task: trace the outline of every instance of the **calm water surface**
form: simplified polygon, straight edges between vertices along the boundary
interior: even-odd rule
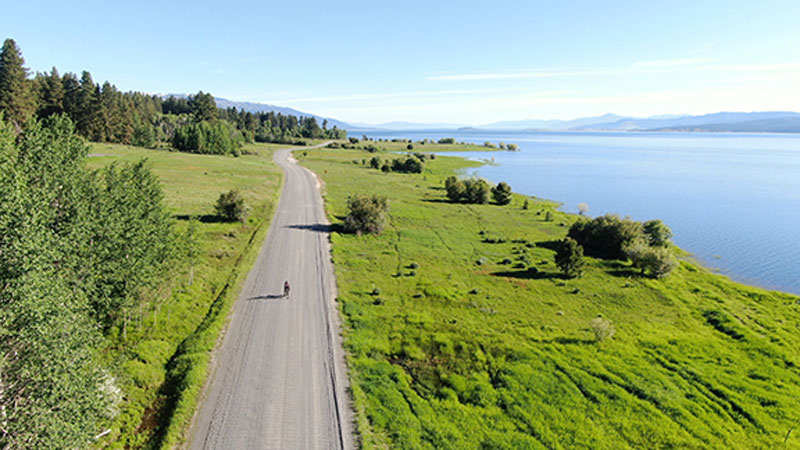
[[[563,202],[562,210],[577,213],[577,203],[587,202],[592,216],[613,212],[639,220],[660,218],[673,229],[675,242],[708,266],[742,282],[800,294],[800,135],[773,134],[648,133],[493,132],[477,131],[367,132],[373,138],[436,139],[453,136],[460,141],[482,143],[486,141],[519,144],[520,152],[458,153],[471,159],[494,160],[494,164],[475,169],[477,174],[494,182],[507,181],[516,192]]]

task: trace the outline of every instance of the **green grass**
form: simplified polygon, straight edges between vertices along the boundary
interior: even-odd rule
[[[178,231],[186,230],[188,216],[199,217],[198,232],[201,254],[194,268],[193,282],[189,284],[189,266],[176,268],[174,279],[154,294],[124,338],[117,332],[108,337],[103,354],[124,396],[121,410],[114,423],[107,425],[113,430],[98,446],[116,448],[169,448],[182,441],[188,424],[196,407],[197,397],[205,381],[209,358],[231,306],[267,232],[280,192],[283,173],[272,161],[272,151],[286,145],[254,144],[245,149],[252,154],[239,157],[198,155],[107,144],[92,144],[92,155],[86,164],[91,170],[116,162],[133,162],[145,158],[162,183],[166,203],[175,216]],[[220,222],[215,218],[213,207],[219,194],[233,188],[239,188],[251,210],[245,224]]]
[[[562,238],[575,217],[556,211],[556,203],[532,198],[529,210],[522,210],[523,197],[516,194],[511,206],[447,204],[442,186],[445,177],[474,163],[442,155],[427,163],[423,175],[386,174],[359,164],[371,155],[363,150],[310,150],[306,157],[295,151],[302,164],[323,176],[328,216],[336,224],[346,212],[346,197],[352,193],[374,193],[389,197],[391,217],[382,236],[358,236],[333,233],[331,238],[358,429],[364,448],[548,448],[552,449],[699,448],[771,449],[800,447],[800,415],[800,298],[741,285],[686,260],[665,280],[642,278],[625,262],[588,259],[584,277],[570,281],[559,278],[548,242]],[[598,344],[588,324],[599,315],[611,321],[617,334]],[[539,272],[533,275],[514,265],[534,266]],[[504,243],[484,243],[484,237],[505,239]],[[547,210],[555,214],[552,222],[543,221]]]

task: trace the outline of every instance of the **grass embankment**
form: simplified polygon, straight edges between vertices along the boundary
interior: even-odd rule
[[[200,251],[191,278],[189,265],[175,269],[176,276],[150,304],[150,308],[140,312],[138,321],[127,330],[127,336],[115,335],[108,337],[104,352],[124,396],[120,414],[111,426],[112,432],[101,440],[100,445],[115,448],[168,448],[181,441],[196,407],[199,393],[205,380],[210,355],[243,280],[254,262],[279,198],[283,173],[272,161],[272,150],[286,145],[254,144],[245,149],[252,154],[240,157],[195,155],[104,144],[93,144],[88,168],[97,168],[116,162],[132,162],[145,158],[162,183],[166,203],[177,219],[177,230],[183,233],[190,217],[198,218],[197,234]],[[221,222],[214,214],[214,205],[219,194],[234,188],[240,189],[251,211],[245,224]]]
[[[473,163],[441,155],[428,163],[420,175],[382,173],[359,163],[370,155],[362,150],[317,150],[295,153],[303,164],[323,176],[327,210],[333,224],[346,214],[346,197],[353,192],[388,196],[391,220],[381,236],[358,236],[333,233],[331,238],[357,422],[364,448],[581,448],[604,449],[639,448],[800,448],[800,409],[800,300],[795,296],[741,285],[685,261],[665,280],[644,279],[626,262],[588,259],[584,277],[566,281],[558,276],[549,243],[563,237],[576,217],[557,212],[555,203],[531,198],[528,211],[521,208],[524,197],[517,195],[510,206],[447,204],[442,186],[445,177]],[[589,323],[600,314],[617,328],[614,336],[597,343]],[[524,269],[530,265],[540,269],[535,275]],[[552,211],[554,221],[545,221],[546,211]]]

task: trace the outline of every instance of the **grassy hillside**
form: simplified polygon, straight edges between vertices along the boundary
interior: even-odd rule
[[[162,183],[166,204],[172,209],[180,232],[186,231],[190,217],[196,218],[200,252],[191,277],[189,265],[176,269],[176,278],[152,299],[147,309],[141,311],[134,325],[129,328],[126,337],[116,334],[109,337],[103,351],[122,389],[123,402],[116,422],[108,425],[111,431],[99,444],[113,448],[168,447],[181,440],[184,429],[194,411],[198,393],[204,381],[209,356],[240,284],[252,263],[272,217],[280,192],[283,172],[272,163],[272,151],[277,145],[259,144],[249,146],[250,155],[240,157],[196,155],[105,144],[93,144],[88,166],[94,168],[125,161],[133,162],[145,158]],[[246,224],[221,222],[215,215],[213,207],[219,194],[233,188],[239,188],[251,210]]]
[[[333,223],[341,222],[349,193],[375,193],[389,197],[391,218],[382,236],[358,236],[335,233],[331,236],[358,427],[365,448],[564,448],[620,449],[629,448],[800,448],[800,407],[800,300],[796,296],[744,286],[685,261],[665,280],[643,278],[625,262],[590,259],[583,278],[566,281],[558,276],[549,242],[562,238],[576,217],[557,212],[555,203],[531,198],[529,210],[522,209],[523,196],[516,196],[510,206],[447,204],[442,186],[445,177],[473,163],[441,155],[428,163],[422,175],[383,173],[361,163],[372,156],[362,150],[311,150],[295,153],[301,163],[323,176],[328,213]],[[617,330],[613,336],[598,342],[590,323],[600,315]],[[546,210],[554,214],[553,222],[545,222]]]

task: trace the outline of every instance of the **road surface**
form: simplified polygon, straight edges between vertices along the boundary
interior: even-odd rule
[[[250,272],[234,308],[229,326],[214,361],[214,369],[192,429],[190,443],[191,449],[349,449],[354,447],[352,435],[352,414],[346,392],[346,376],[334,298],[335,282],[330,258],[326,219],[317,180],[313,173],[295,164],[288,150],[275,151],[274,160],[286,171],[285,183],[275,216],[256,263]],[[284,280],[292,285],[289,299],[282,298]]]

